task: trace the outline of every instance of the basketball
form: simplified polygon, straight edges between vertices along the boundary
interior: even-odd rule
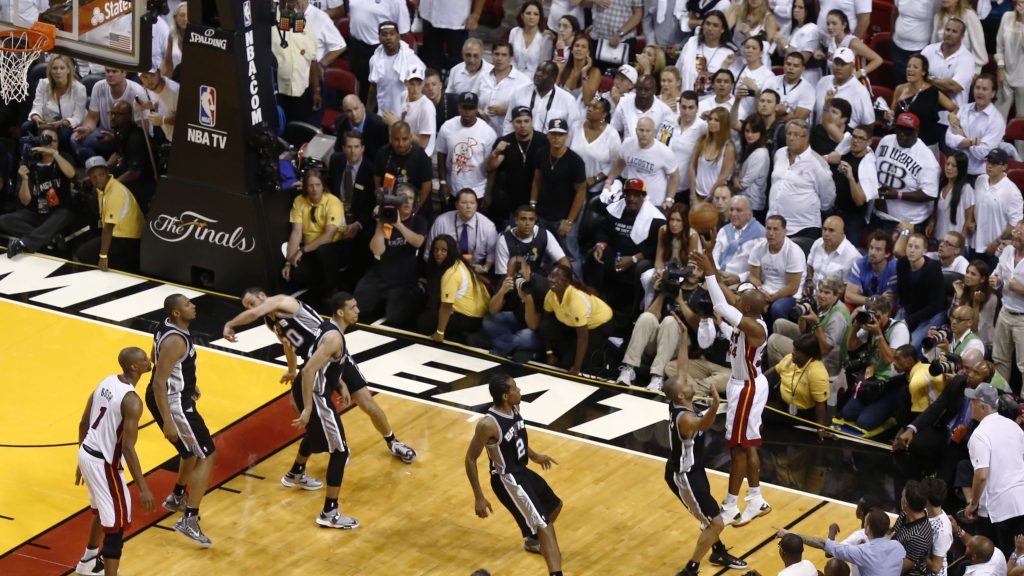
[[[689,210],[688,220],[691,228],[700,234],[704,234],[716,231],[719,220],[719,213],[711,203],[702,200]]]

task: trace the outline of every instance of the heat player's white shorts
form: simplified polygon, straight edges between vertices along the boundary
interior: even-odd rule
[[[80,447],[78,455],[79,469],[87,485],[91,510],[99,517],[101,525],[105,532],[112,533],[126,529],[130,525],[131,497],[119,462],[113,465],[100,458],[93,456]]]
[[[727,404],[726,430],[728,446],[758,446],[762,444],[761,430],[762,426],[762,414],[768,398],[769,385],[763,375],[753,381],[744,381],[730,378],[726,388]]]

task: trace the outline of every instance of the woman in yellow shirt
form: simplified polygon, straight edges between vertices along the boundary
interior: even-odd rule
[[[769,377],[774,373],[780,380],[775,397],[771,401],[778,406],[780,400],[783,409],[798,417],[815,421],[824,427],[828,427],[826,404],[829,394],[829,378],[827,370],[821,360],[821,353],[817,338],[811,333],[799,335],[793,342],[793,352],[780,360],[775,367],[765,371],[765,375]]]
[[[428,263],[427,280],[427,305],[418,322],[420,330],[424,334],[432,333],[431,339],[438,342],[445,340],[463,342],[468,335],[481,330],[483,317],[486,313],[490,297],[487,287],[462,258],[455,238],[450,235],[442,234],[434,239],[431,245],[431,258]]]
[[[570,374],[579,374],[589,353],[603,346],[612,316],[612,309],[589,289],[574,279],[571,269],[560,264],[554,267],[548,278],[550,288],[544,300],[544,314],[539,327],[539,335],[545,346],[548,364],[559,365],[559,359],[570,358],[570,351],[575,349],[574,359],[569,370]]]

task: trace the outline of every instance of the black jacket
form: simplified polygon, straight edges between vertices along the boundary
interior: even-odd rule
[[[389,136],[388,129],[382,118],[376,114],[366,112],[362,132],[365,149],[364,156],[371,159],[375,157],[376,152],[383,146],[389,143]],[[353,130],[351,123],[345,115],[339,115],[335,123],[335,134],[337,138],[335,142],[335,150],[341,153],[344,143],[344,133]]]

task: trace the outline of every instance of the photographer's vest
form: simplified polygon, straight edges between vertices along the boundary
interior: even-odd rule
[[[882,362],[878,348],[874,345],[876,337],[872,337],[872,346],[875,348],[872,352],[872,363],[875,367],[874,377],[879,380],[884,381],[888,381],[892,376],[893,369],[891,363]],[[884,337],[888,343],[891,339],[891,335],[896,326],[906,323],[902,320],[897,320],[891,322],[884,332]]]
[[[952,351],[952,353],[961,357],[968,344],[980,339],[975,333],[971,332],[971,333],[956,345]]]
[[[535,232],[531,241],[523,241],[515,235],[513,228],[510,228],[502,233],[504,237],[508,253],[509,259],[518,256],[523,257],[532,267],[542,267],[546,273],[548,270],[541,265],[546,255],[546,249],[548,241],[548,230],[539,226],[535,226]]]
[[[838,314],[845,319],[847,327],[839,343],[840,355],[840,362],[845,363],[847,356],[847,342],[852,325],[850,310],[839,300],[821,317],[820,322],[822,326],[827,325],[834,315]]]

